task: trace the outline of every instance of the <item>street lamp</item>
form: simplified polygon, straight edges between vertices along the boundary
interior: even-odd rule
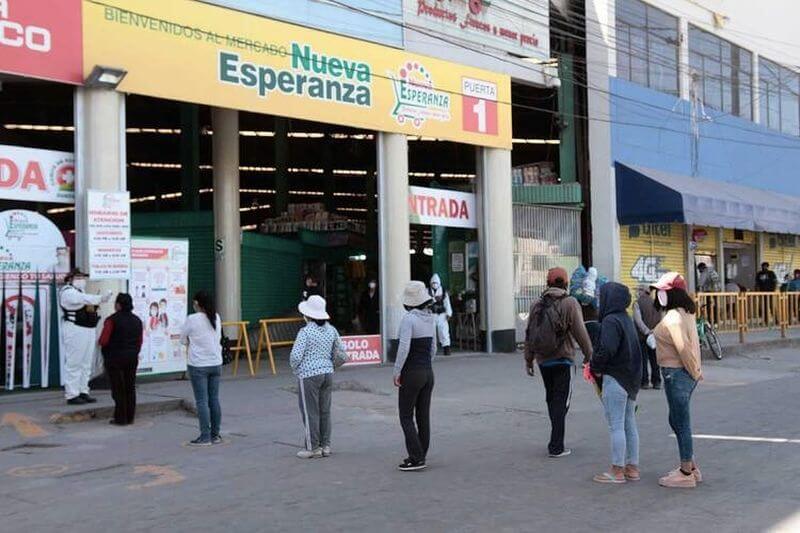
[[[115,89],[121,82],[127,74],[127,70],[96,65],[86,79],[84,84],[88,87],[93,87],[111,89]]]

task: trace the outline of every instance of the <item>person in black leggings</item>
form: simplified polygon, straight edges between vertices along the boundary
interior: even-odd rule
[[[402,471],[413,471],[426,469],[426,458],[430,442],[430,406],[434,380],[432,361],[436,348],[435,317],[430,310],[432,300],[423,282],[413,281],[407,285],[403,295],[403,304],[407,311],[400,324],[398,349],[394,369],[394,383],[399,389],[399,418],[404,433],[408,457],[397,467]]]

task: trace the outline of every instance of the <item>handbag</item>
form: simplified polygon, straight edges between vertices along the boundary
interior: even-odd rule
[[[337,338],[333,345],[332,350],[332,360],[335,369],[340,367],[349,361],[349,357],[347,353],[344,349],[341,340],[337,336]]]

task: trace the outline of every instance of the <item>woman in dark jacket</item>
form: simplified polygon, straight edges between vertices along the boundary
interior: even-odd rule
[[[639,340],[633,321],[626,312],[631,302],[630,290],[622,284],[610,282],[601,287],[599,300],[600,338],[590,362],[591,371],[602,385],[602,400],[610,432],[611,450],[611,470],[594,476],[595,481],[601,483],[622,483],[639,480],[639,439],[635,415],[636,399],[641,383],[641,354]]]
[[[119,293],[115,302],[116,312],[105,320],[103,329],[99,342],[104,360],[104,364],[110,383],[112,396],[115,403],[114,417],[109,423],[117,425],[128,425],[134,422],[136,402],[135,381],[138,362],[138,356],[141,349],[143,338],[143,323],[132,311],[133,305],[131,296],[126,293]]]

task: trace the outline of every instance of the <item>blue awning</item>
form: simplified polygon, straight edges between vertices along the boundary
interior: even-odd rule
[[[617,214],[619,224],[663,223],[678,223],[789,234],[800,234],[800,198],[725,182],[668,173],[663,171],[615,162]]]

